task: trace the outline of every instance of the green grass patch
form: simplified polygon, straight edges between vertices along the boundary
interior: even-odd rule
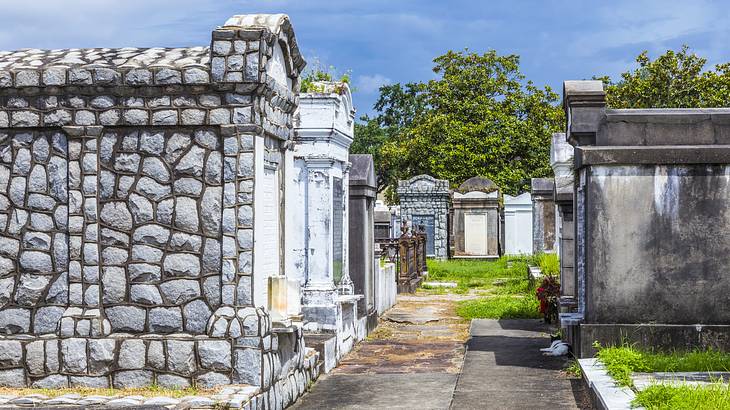
[[[541,318],[538,310],[539,304],[535,296],[535,284],[530,282],[527,277],[527,264],[531,261],[531,257],[503,257],[497,260],[450,260],[444,261],[428,260],[429,276],[429,281],[452,282],[457,284],[457,288],[430,287],[425,285],[421,290],[430,294],[460,294],[471,293],[485,296],[476,299],[472,299],[459,302],[457,306],[457,314],[465,319],[484,318],[504,319],[513,318]]]
[[[459,302],[456,311],[458,315],[466,319],[486,318],[491,319],[521,319],[540,318],[541,316],[538,310],[539,304],[536,298],[530,295],[520,295],[516,296],[504,295],[500,295],[463,301]]]
[[[428,260],[428,281],[454,282],[457,283],[457,287],[463,289],[487,289],[493,287],[493,282],[498,279],[509,278],[526,278],[527,266],[526,261],[520,260],[513,261],[508,268],[508,258],[501,258],[498,260],[447,260],[443,261],[437,260]]]
[[[644,351],[628,345],[599,348],[597,355],[598,359],[605,364],[608,373],[616,380],[619,385],[633,387],[631,376],[632,372],[693,372],[730,371],[730,353],[726,353],[712,350],[702,351],[698,350],[690,351],[656,352]]]
[[[533,256],[531,261],[530,261],[532,265],[538,266],[543,274],[549,276],[558,276],[560,273],[560,264],[558,255],[554,253],[541,253]]]
[[[715,384],[702,386],[688,385],[655,384],[650,386],[643,390],[638,392],[632,405],[638,406],[642,406],[649,410],[705,410],[730,409],[730,386],[723,384]]]

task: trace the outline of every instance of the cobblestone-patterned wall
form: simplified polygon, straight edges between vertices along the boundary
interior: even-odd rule
[[[0,52],[0,334],[0,385],[131,387],[156,384],[168,387],[196,385],[206,387],[233,382],[257,386],[277,404],[300,395],[299,381],[289,382],[290,377],[317,377],[313,359],[307,357],[300,329],[273,333],[268,312],[252,306],[255,147],[264,138],[289,139],[292,132],[291,117],[296,107],[297,76],[303,66],[288,18],[282,15],[236,16],[213,33],[212,46],[183,49],[106,49]]]
[[[434,252],[433,256],[443,259],[448,258],[449,253],[448,234],[449,203],[450,199],[449,184],[448,180],[439,180],[427,175],[420,175],[405,181],[399,181],[397,192],[399,196],[401,209],[401,220],[407,222],[410,228],[413,221],[414,216],[432,216],[434,220],[433,235]],[[426,234],[430,234],[428,226]]]

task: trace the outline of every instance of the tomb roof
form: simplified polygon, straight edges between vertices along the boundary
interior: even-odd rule
[[[499,190],[499,188],[494,182],[487,178],[483,177],[472,177],[463,182],[456,190],[457,192],[464,193],[472,192],[477,191],[481,192],[488,193]]]

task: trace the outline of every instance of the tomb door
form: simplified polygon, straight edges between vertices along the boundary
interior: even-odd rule
[[[427,236],[426,240],[427,250],[427,256],[435,256],[435,219],[434,215],[412,215],[412,226],[414,231],[418,230],[420,226],[424,227]]]
[[[465,213],[465,253],[469,255],[487,255],[487,217],[486,213]]]

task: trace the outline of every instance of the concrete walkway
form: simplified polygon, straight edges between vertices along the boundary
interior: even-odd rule
[[[579,378],[569,378],[562,370],[567,359],[559,357],[545,357],[538,350],[549,345],[548,328],[538,320],[473,320],[464,365],[458,380],[451,405],[451,409],[592,409],[588,398]]]
[[[469,323],[455,316],[454,307],[459,295],[418,295],[399,297],[397,305],[389,313],[390,320],[383,320],[370,338],[362,343],[332,373],[320,377],[309,393],[305,394],[292,408],[297,410],[332,409],[530,409],[539,408],[562,409],[591,408],[580,405],[585,401],[579,379],[569,379],[562,370],[566,359],[541,356],[538,348],[550,345],[546,327],[537,320],[473,320],[469,333]]]

